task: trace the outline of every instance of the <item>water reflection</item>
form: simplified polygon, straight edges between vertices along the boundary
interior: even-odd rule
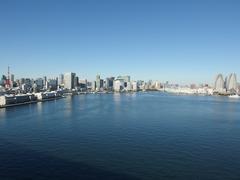
[[[121,112],[121,94],[119,93],[114,93],[113,95],[113,99],[114,105],[113,103],[114,107],[114,111],[117,113]]]
[[[69,119],[72,115],[72,110],[74,107],[73,102],[74,104],[74,96],[69,96],[64,99],[65,103],[64,101],[64,107],[63,111],[65,119]]]
[[[42,114],[43,103],[41,102],[39,102],[39,104],[38,102],[36,106],[37,106],[36,110],[37,108],[37,112],[39,115]]]
[[[1,144],[3,138],[15,143],[10,147],[0,146],[0,161],[7,165],[0,169],[0,175],[18,173],[17,175],[26,175],[32,180],[36,174],[44,176],[46,170],[50,174],[66,175],[66,179],[77,172],[78,167],[86,167],[83,163],[122,173],[131,173],[142,179],[167,179],[162,174],[170,174],[175,170],[179,172],[194,172],[201,179],[220,179],[211,172],[223,175],[223,179],[235,179],[228,176],[240,177],[239,170],[240,154],[239,150],[240,134],[240,124],[238,120],[240,116],[240,107],[238,102],[233,102],[225,98],[163,95],[156,93],[134,93],[130,94],[93,95],[69,97],[60,100],[34,104],[29,107],[25,106],[4,109],[0,109],[0,130]],[[171,179],[194,179],[191,177],[182,175]],[[74,168],[73,162],[83,162]],[[16,142],[21,142],[24,146],[19,147]],[[233,120],[235,124],[224,123]],[[36,119],[40,119],[42,123],[36,123]],[[51,170],[45,165],[50,163]],[[108,179],[102,176],[98,179]],[[69,162],[62,163],[63,159]],[[6,125],[1,125],[6,120]],[[45,159],[42,155],[48,155]],[[92,172],[84,172],[88,175]],[[65,171],[66,167],[71,169]],[[26,147],[31,150],[27,151]],[[33,150],[39,153],[34,153]]]
[[[6,110],[5,108],[1,108],[0,111],[0,124],[3,124],[5,122]]]
[[[121,101],[121,94],[119,93],[114,93],[113,96],[113,100],[116,105],[119,105]]]

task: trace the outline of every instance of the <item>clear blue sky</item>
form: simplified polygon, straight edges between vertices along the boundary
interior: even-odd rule
[[[129,74],[135,79],[149,79],[174,82],[174,83],[207,82],[212,83],[214,77],[218,72],[226,75],[231,72],[237,72],[240,78],[240,0],[135,0],[26,0],[0,0],[0,74],[6,73],[8,64],[16,77],[40,77],[44,75],[53,77],[65,72],[72,71],[77,73],[79,77],[93,79],[98,72],[104,77]]]

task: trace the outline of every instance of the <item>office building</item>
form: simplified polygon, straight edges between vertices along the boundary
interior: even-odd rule
[[[64,88],[69,89],[67,90],[71,90],[75,88],[74,86],[74,82],[76,74],[71,72],[67,73],[65,73],[64,76]]]

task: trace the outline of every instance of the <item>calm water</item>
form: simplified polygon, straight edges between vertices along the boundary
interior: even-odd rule
[[[76,96],[54,101],[4,109],[0,109],[0,179],[105,179],[212,179],[240,179],[240,100],[232,100],[222,97],[178,96],[158,93],[117,94],[89,95]]]

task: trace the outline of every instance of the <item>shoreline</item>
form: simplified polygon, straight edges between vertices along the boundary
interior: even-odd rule
[[[25,105],[34,104],[42,102],[51,101],[61,99],[65,97],[57,97],[53,98],[40,100],[32,101],[21,103],[12,104],[1,106],[0,105],[0,109],[13,107],[18,106]]]
[[[86,92],[78,92],[64,93],[63,96],[59,97],[58,97],[47,99],[32,101],[22,103],[12,104],[1,106],[0,105],[0,109],[7,108],[24,105],[33,104],[41,102],[44,102],[56,100],[60,99],[65,98],[68,96],[73,96],[84,95],[95,94],[99,95],[106,94],[126,94],[141,93],[145,93],[154,92],[163,93],[180,96],[205,96],[222,97],[228,97],[228,95],[216,94],[199,94],[183,93],[179,93],[169,92],[158,90],[149,90],[144,91],[139,91],[121,92]]]

